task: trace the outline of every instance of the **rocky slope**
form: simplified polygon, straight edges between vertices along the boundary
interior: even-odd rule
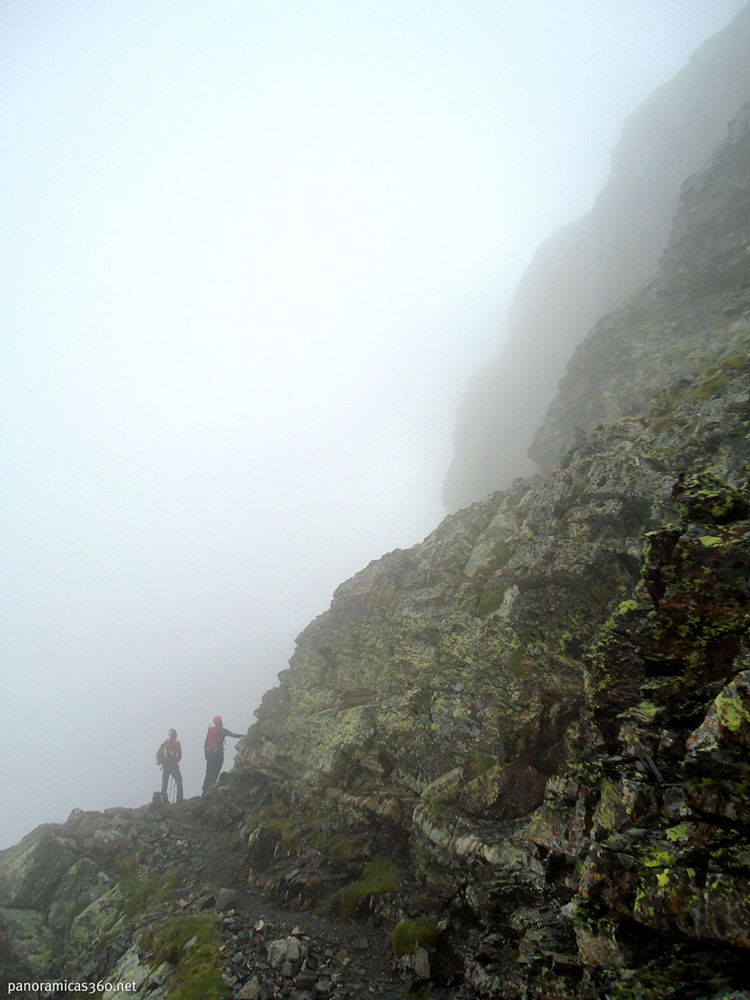
[[[670,243],[653,282],[600,322],[581,349],[537,442],[549,470],[450,516],[421,544],[377,559],[336,591],[330,608],[301,633],[289,668],[263,700],[231,773],[209,796],[179,805],[74,815],[64,825],[43,827],[0,856],[0,981],[60,980],[133,983],[139,996],[159,1000],[400,996],[406,991],[445,998],[705,1000],[749,997],[750,901],[750,642],[750,291],[746,248],[750,242],[750,127],[746,108],[707,167],[686,185]]]
[[[557,233],[539,249],[520,283],[505,332],[503,354],[475,376],[465,392],[457,417],[453,460],[445,480],[443,498],[449,512],[462,508],[534,469],[526,453],[576,345],[582,341],[596,321],[652,277],[668,239],[682,182],[704,164],[724,137],[727,124],[750,94],[750,10],[748,6],[720,33],[703,45],[674,79],[657,90],[626,123],[619,143],[613,153],[610,174],[590,213]]]
[[[530,452],[541,468],[549,471],[580,429],[644,410],[655,398],[662,422],[669,422],[672,406],[690,381],[711,365],[720,365],[727,355],[747,350],[747,332],[744,322],[750,273],[750,200],[748,196],[748,163],[750,159],[750,103],[731,124],[728,139],[707,166],[688,180],[681,190],[677,221],[657,275],[628,302],[599,321],[594,331],[573,355],[557,396],[534,439]]]

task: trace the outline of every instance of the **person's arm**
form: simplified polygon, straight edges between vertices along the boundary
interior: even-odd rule
[[[225,736],[236,738],[242,738],[247,734],[240,734],[234,733],[226,729],[223,730]]]
[[[179,741],[175,741],[176,750],[177,752],[176,759],[178,763],[181,761],[182,755],[181,743]]]

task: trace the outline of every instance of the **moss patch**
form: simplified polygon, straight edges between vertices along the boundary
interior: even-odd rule
[[[223,1000],[226,990],[221,975],[221,961],[220,948],[222,943],[219,929],[220,917],[211,915],[182,915],[171,919],[142,937],[140,946],[153,953],[156,964],[167,962],[174,967],[169,986],[168,1000]]]
[[[119,866],[119,884],[124,900],[124,914],[128,920],[158,904],[167,901],[182,882],[182,877],[177,871],[169,871],[163,878],[158,879],[141,873],[135,860],[131,858],[124,860]]]
[[[405,955],[413,955],[418,944],[424,946],[434,944],[438,936],[437,924],[434,918],[423,917],[413,920],[401,920],[393,930],[391,936],[391,948],[396,958],[400,958]]]
[[[367,899],[377,895],[395,893],[399,888],[399,882],[395,864],[389,858],[378,858],[365,865],[362,872],[362,876],[359,880],[344,887],[337,895],[340,906],[345,915],[350,918],[354,916],[362,903]]]

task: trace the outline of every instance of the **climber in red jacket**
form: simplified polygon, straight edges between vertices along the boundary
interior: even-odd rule
[[[202,790],[202,794],[206,793],[218,779],[224,760],[224,741],[226,737],[241,738],[244,734],[233,733],[224,727],[221,716],[216,715],[213,720],[213,724],[209,727],[204,744],[204,753],[206,761],[206,771]]]
[[[164,804],[169,802],[167,790],[170,777],[174,779],[177,791],[177,801],[183,801],[183,788],[181,772],[179,766],[182,755],[181,745],[177,738],[176,730],[170,728],[167,739],[161,744],[157,753],[157,763],[162,767],[162,778],[161,797]]]

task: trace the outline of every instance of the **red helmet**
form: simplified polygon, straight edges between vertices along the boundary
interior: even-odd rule
[[[218,715],[213,718],[213,721],[214,725],[222,725],[222,717]]]

